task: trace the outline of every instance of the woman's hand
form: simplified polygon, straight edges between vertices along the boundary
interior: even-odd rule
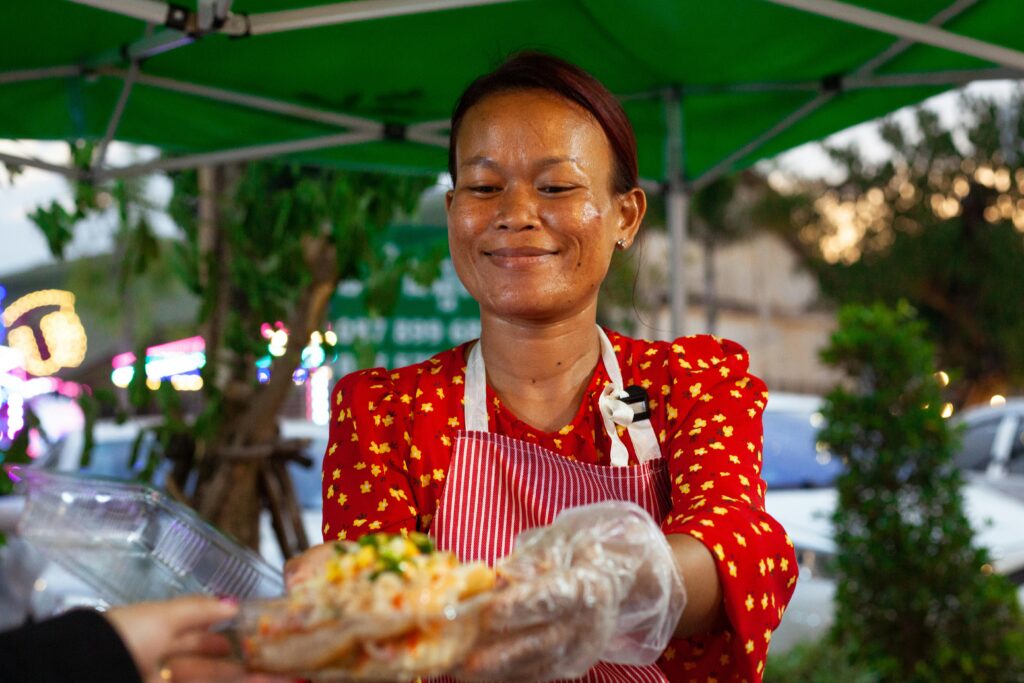
[[[226,638],[209,630],[211,626],[234,617],[238,609],[237,604],[206,597],[190,596],[162,602],[139,603],[113,608],[105,614],[131,654],[144,683],[161,683],[172,681],[177,683],[238,682],[256,683],[283,680],[259,676],[248,676],[240,663],[231,659],[231,646]]]
[[[303,553],[290,559],[285,563],[284,570],[285,584],[288,591],[312,577],[334,553],[333,544],[328,542],[312,547]]]
[[[484,634],[457,674],[467,679],[536,681],[580,677],[599,660],[625,664],[644,665],[653,663],[670,640],[686,602],[685,592],[670,549],[659,527],[644,510],[631,503],[612,501],[570,509],[560,514],[550,526],[523,532],[517,539],[514,552],[497,567],[506,585],[500,589],[485,618]]]

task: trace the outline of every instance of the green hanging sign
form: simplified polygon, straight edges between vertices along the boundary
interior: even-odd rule
[[[334,368],[340,376],[367,366],[394,368],[422,361],[438,352],[479,336],[480,325],[478,304],[465,289],[456,274],[450,258],[446,257],[441,264],[440,276],[428,286],[420,285],[408,276],[403,279],[395,308],[389,317],[370,316],[366,305],[364,284],[357,280],[341,282],[330,304],[330,319],[338,339],[339,356]],[[444,227],[391,226],[385,234],[386,248],[406,253],[422,253],[447,240]]]

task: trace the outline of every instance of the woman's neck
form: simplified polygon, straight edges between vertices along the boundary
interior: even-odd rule
[[[595,323],[595,311],[591,309],[581,315],[552,324],[539,325],[482,316],[481,341],[488,383],[505,405],[519,418],[532,426],[547,432],[554,431],[572,421],[600,356],[600,345]]]

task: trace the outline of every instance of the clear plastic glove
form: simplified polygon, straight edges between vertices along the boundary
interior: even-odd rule
[[[564,510],[551,525],[520,533],[512,553],[497,566],[506,583],[497,593],[485,620],[478,646],[463,663],[456,675],[465,680],[539,681],[579,677],[599,661],[645,666],[657,660],[674,632],[686,602],[685,590],[670,547],[659,527],[645,510],[630,502],[610,501]]]

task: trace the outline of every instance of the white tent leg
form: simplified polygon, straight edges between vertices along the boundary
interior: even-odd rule
[[[670,285],[671,337],[675,339],[686,334],[687,323],[688,295],[686,280],[685,248],[687,238],[690,195],[686,188],[680,183],[670,183],[666,193],[667,214],[670,242]]]
[[[974,39],[931,26],[917,23],[833,0],[765,0],[772,3],[835,19],[847,23],[908,39],[912,41],[972,56],[1018,70],[1024,70],[1024,52]]]
[[[684,150],[682,104],[682,95],[677,88],[665,93],[666,139],[666,175],[668,179],[665,195],[670,249],[669,269],[670,285],[669,294],[671,321],[670,337],[674,339],[685,334],[688,300],[686,277],[685,251],[690,197],[684,181]]]

